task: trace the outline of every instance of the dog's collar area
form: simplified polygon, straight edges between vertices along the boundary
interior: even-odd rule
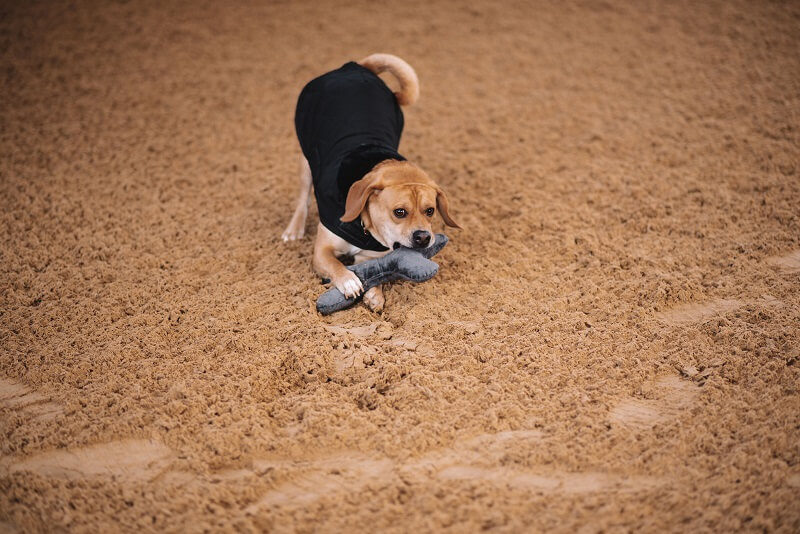
[[[349,222],[338,221],[338,224],[332,228],[322,221],[325,226],[334,233],[355,247],[366,250],[379,251],[386,251],[391,250],[375,239],[375,237],[363,226],[363,222],[360,218]]]
[[[365,236],[369,236],[369,238],[379,243],[380,244],[375,238],[366,228],[362,219],[361,220],[360,216],[358,220],[360,225]],[[396,249],[401,246],[399,242],[395,242],[392,247],[393,250]],[[383,246],[384,250],[388,250],[385,246],[384,248]]]

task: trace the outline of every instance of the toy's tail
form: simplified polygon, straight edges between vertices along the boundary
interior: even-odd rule
[[[414,70],[410,65],[400,58],[391,54],[375,53],[359,61],[359,64],[377,74],[388,71],[397,79],[400,84],[400,91],[394,93],[398,102],[401,106],[411,105],[415,103],[419,95],[419,82],[416,74]]]

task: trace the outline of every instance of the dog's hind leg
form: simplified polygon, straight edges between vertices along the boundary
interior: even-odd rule
[[[312,176],[309,164],[305,157],[302,154],[300,158],[299,183],[300,189],[294,213],[291,220],[281,236],[284,242],[300,239],[304,236],[306,219],[310,202],[310,196],[312,185]]]

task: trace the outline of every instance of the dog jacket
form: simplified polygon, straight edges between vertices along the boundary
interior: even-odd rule
[[[309,163],[321,222],[327,229],[360,249],[382,251],[388,250],[363,228],[360,219],[345,223],[339,220],[345,211],[346,197],[351,185],[362,178],[377,164],[387,159],[406,160],[397,152],[404,123],[403,114],[394,94],[382,80],[370,70],[354,62],[349,62],[338,69],[316,78],[306,85],[299,96],[295,117],[295,127],[302,151]]]

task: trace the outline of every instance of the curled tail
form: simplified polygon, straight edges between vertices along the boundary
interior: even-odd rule
[[[377,53],[368,56],[357,63],[377,74],[388,71],[397,79],[400,84],[400,90],[395,95],[399,104],[403,106],[411,105],[415,103],[419,95],[419,82],[416,74],[414,70],[410,65],[400,58],[390,54]]]

